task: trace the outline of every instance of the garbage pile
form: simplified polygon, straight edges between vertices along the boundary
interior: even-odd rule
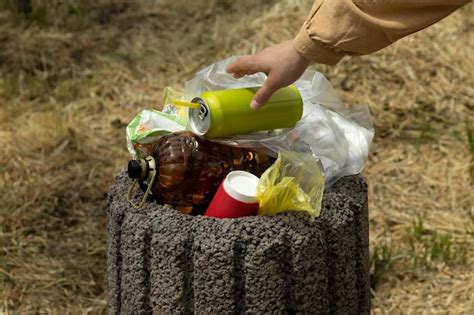
[[[126,129],[128,149],[132,157],[128,165],[128,176],[134,180],[128,192],[128,200],[135,207],[140,207],[149,199],[173,206],[182,213],[220,218],[235,218],[251,215],[270,215],[285,211],[305,211],[315,218],[319,215],[324,187],[330,186],[338,177],[358,173],[362,170],[374,132],[367,106],[346,107],[337,97],[329,82],[318,72],[308,71],[293,85],[278,90],[261,110],[255,112],[249,107],[253,96],[266,79],[264,74],[260,73],[236,79],[225,72],[226,66],[234,61],[233,57],[212,65],[196,73],[193,79],[185,84],[185,93],[166,88],[163,111],[144,109],[130,122]],[[137,204],[133,198],[137,183],[145,193]]]

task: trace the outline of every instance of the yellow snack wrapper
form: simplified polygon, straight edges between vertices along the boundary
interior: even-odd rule
[[[271,215],[286,211],[305,211],[314,217],[318,217],[320,212],[324,187],[324,177],[321,171],[321,166],[320,161],[311,154],[307,153],[302,153],[287,151],[279,153],[278,158],[274,164],[264,172],[257,185],[257,194],[256,198],[259,203],[259,215]]]
[[[173,104],[175,99],[176,100],[182,100],[184,97],[184,93],[181,91],[176,90],[171,87],[167,86],[169,87],[165,87],[164,91],[163,102],[164,105],[172,105],[176,108],[176,110],[175,114],[180,118],[185,121],[187,121],[188,117],[188,109],[187,107],[179,106],[174,106]]]

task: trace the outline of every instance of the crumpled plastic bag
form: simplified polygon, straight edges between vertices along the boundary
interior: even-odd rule
[[[271,150],[275,156],[282,151],[291,151],[309,153],[313,155],[321,161],[327,187],[340,177],[359,173],[363,168],[374,133],[369,111],[367,105],[357,105],[349,107],[342,103],[328,80],[318,71],[307,70],[299,80],[294,83],[302,95],[304,108],[302,119],[291,129],[283,129],[246,135],[241,135],[226,139],[212,140],[231,145],[252,148],[265,147]],[[185,84],[184,100],[190,101],[204,91],[212,90],[255,87],[261,86],[265,83],[266,75],[262,73],[247,76],[237,79],[225,71],[226,67],[235,61],[237,57],[230,57],[207,67],[197,72],[193,78]]]
[[[305,211],[314,217],[318,217],[320,212],[324,187],[324,177],[320,171],[321,164],[312,154],[284,151],[279,153],[278,158],[275,163],[262,174],[257,186],[257,193],[256,197],[259,204],[258,215],[271,215],[290,210],[297,211]]]

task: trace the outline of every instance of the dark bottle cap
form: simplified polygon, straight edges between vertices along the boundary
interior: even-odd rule
[[[145,178],[142,178],[144,174],[146,174],[143,169],[143,167],[146,167],[146,163],[142,163],[142,161],[140,160],[130,160],[128,163],[128,174],[129,178],[142,180]]]

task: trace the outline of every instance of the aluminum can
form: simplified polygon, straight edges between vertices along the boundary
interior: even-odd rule
[[[294,127],[301,118],[303,111],[303,101],[300,93],[295,86],[290,86],[277,90],[264,107],[256,111],[251,109],[250,104],[258,88],[248,88],[207,91],[201,93],[199,97],[195,97],[191,102],[200,104],[200,108],[189,108],[189,127],[194,134],[211,138],[229,137],[235,135],[252,133],[259,131]]]

